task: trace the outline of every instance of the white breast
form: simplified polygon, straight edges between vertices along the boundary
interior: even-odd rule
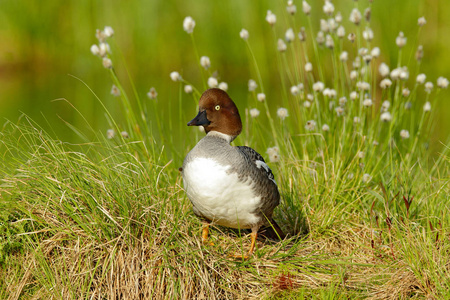
[[[234,228],[248,228],[260,222],[260,218],[254,214],[260,203],[261,198],[256,196],[252,189],[253,181],[249,178],[245,181],[240,181],[235,173],[226,173],[230,166],[224,166],[209,158],[195,158],[185,165],[183,171],[183,175],[185,190],[196,211],[216,224]]]

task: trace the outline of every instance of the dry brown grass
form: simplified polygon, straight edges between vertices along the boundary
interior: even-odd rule
[[[212,230],[211,237],[212,245],[202,246],[200,240],[200,224],[190,212],[189,204],[181,193],[173,193],[179,196],[173,199],[183,204],[184,218],[178,220],[168,217],[159,228],[150,228],[137,234],[131,234],[126,230],[114,238],[100,242],[74,224],[71,228],[61,226],[60,232],[53,229],[28,234],[41,237],[32,240],[39,241],[22,254],[16,254],[16,259],[24,267],[19,270],[14,268],[1,270],[7,277],[7,291],[10,299],[161,299],[173,298],[184,299],[246,299],[286,297],[303,289],[309,295],[318,295],[314,292],[332,287],[337,295],[360,298],[380,299],[437,298],[433,283],[428,279],[428,286],[424,286],[423,278],[417,278],[406,259],[401,244],[395,245],[395,259],[387,248],[375,249],[371,247],[371,228],[350,223],[344,228],[336,228],[336,233],[319,234],[313,231],[302,241],[293,239],[279,243],[258,241],[258,251],[249,261],[234,260],[229,255],[248,247],[248,235],[240,238],[230,231]],[[36,215],[54,226],[58,224],[54,215],[43,211],[35,211]],[[135,223],[139,223],[157,210],[150,208]],[[448,269],[446,280],[450,280]]]

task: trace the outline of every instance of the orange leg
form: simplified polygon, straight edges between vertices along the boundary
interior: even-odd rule
[[[232,255],[232,257],[242,259],[248,259],[253,253],[256,245],[257,233],[259,229],[259,227],[255,227],[257,228],[252,228],[251,237],[251,243],[250,248],[247,254],[243,255]]]
[[[257,235],[257,230],[253,230],[252,228],[251,237],[251,243],[250,248],[248,252],[248,256],[251,256],[253,253],[255,248]]]
[[[209,228],[210,223],[206,221],[201,222],[203,223],[202,234],[202,242],[204,245],[207,241],[208,240]]]

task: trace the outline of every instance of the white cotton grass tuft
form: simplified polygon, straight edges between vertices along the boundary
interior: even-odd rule
[[[327,132],[331,129],[330,128],[328,124],[323,124],[322,129],[322,131]]]
[[[403,88],[402,91],[402,96],[406,98],[407,97],[410,95],[410,90],[407,88]]]
[[[287,117],[289,116],[288,111],[286,108],[281,108],[283,107],[279,108],[278,108],[277,112],[277,116],[282,120],[283,120]]]
[[[386,111],[384,112],[380,115],[380,117],[381,121],[386,122],[390,122],[392,119],[392,114],[391,116],[390,112]]]
[[[255,118],[259,116],[260,115],[260,111],[256,108],[253,108],[249,110],[250,116],[253,118]]]
[[[424,84],[426,80],[426,75],[422,73],[420,74],[418,74],[416,78],[417,85],[418,84]]]
[[[446,78],[441,76],[437,80],[437,84],[436,84],[438,88],[444,89],[448,88],[449,82],[450,81]]]
[[[356,86],[359,90],[364,91],[369,91],[370,89],[370,84],[368,82],[360,81],[356,83]]]
[[[343,116],[345,111],[343,110],[345,109],[340,106],[339,106],[335,108],[335,111],[338,117]]]
[[[109,139],[113,139],[115,137],[115,133],[114,129],[108,129],[106,133],[106,137]]]
[[[339,25],[335,20],[334,18],[329,18],[327,21],[330,33],[333,32],[335,32]]]
[[[370,22],[371,14],[371,8],[369,7],[367,7],[364,12],[364,16],[367,22]],[[374,0],[370,0],[372,1]]]
[[[334,41],[330,34],[327,34],[326,37],[325,43],[326,47],[330,49],[334,49]]]
[[[317,34],[316,40],[319,45],[323,45],[325,42],[325,36],[324,32],[320,31]]]
[[[392,81],[390,79],[386,78],[385,77],[382,81],[381,79],[380,86],[382,89],[386,89],[388,88],[392,85]]]
[[[218,88],[224,91],[228,91],[228,84],[225,82],[220,82],[218,86]]]
[[[185,85],[184,88],[185,93],[189,94],[193,92],[193,87],[190,85]]]
[[[181,75],[178,72],[174,71],[170,73],[170,77],[172,81],[177,82],[177,81],[181,81],[182,79]]]
[[[268,9],[266,17],[266,21],[272,26],[275,24],[277,19],[276,20],[276,15],[271,12],[273,11],[269,10]]]
[[[388,65],[383,62],[379,65],[379,72],[382,77],[386,77],[390,74],[390,70]]]
[[[362,16],[360,11],[356,8],[354,8],[351,12],[349,19],[351,22],[357,25],[359,25],[362,19]]]
[[[240,32],[240,36],[243,40],[247,41],[245,40],[248,40],[249,36],[249,32],[245,29],[242,29]]]
[[[418,26],[422,27],[423,26],[428,22],[426,21],[425,17],[420,17],[418,20]]]
[[[396,80],[400,79],[401,68],[397,68],[393,69],[390,73],[390,77],[392,80]]]
[[[248,89],[250,92],[255,91],[258,86],[255,80],[251,79],[249,79],[248,84]]]
[[[186,32],[190,34],[194,32],[193,31],[195,27],[196,24],[194,19],[192,17],[188,16],[184,18],[183,24],[183,28]]]
[[[325,5],[324,3],[323,9],[324,13],[329,16],[333,16],[332,15],[335,9],[333,4],[329,0],[325,0]]]
[[[385,100],[385,102],[384,100],[381,106],[381,111],[383,112],[388,111],[389,107],[390,109],[390,105],[391,105],[389,100]]]
[[[257,100],[261,102],[264,102],[266,98],[266,95],[263,93],[258,93],[257,96]]]
[[[111,59],[110,59],[106,57],[105,56],[102,60],[103,67],[108,69],[112,69],[113,65]]]
[[[400,31],[398,36],[396,38],[396,43],[399,48],[401,48],[405,46],[407,41],[407,39],[404,35],[404,33]]]
[[[407,68],[408,67],[403,67],[400,72],[399,77],[401,80],[405,80],[404,81],[409,79],[409,72]]]
[[[311,62],[307,62],[305,65],[305,67],[304,67],[306,72],[311,72],[313,68],[312,64]]]
[[[323,95],[326,97],[334,99],[335,97],[336,99],[337,94],[336,90],[327,88],[326,87],[323,91]]]
[[[314,83],[313,86],[313,90],[316,92],[322,92],[324,90],[325,86],[323,82],[319,81],[318,81]]]
[[[306,32],[304,27],[301,27],[300,31],[297,36],[298,36],[299,40],[303,42],[306,40]]]
[[[341,12],[338,11],[335,15],[335,20],[337,23],[341,23],[343,19]]]
[[[110,26],[105,26],[103,31],[106,37],[112,37],[114,35],[114,31],[112,27]]]
[[[110,26],[105,26],[103,31],[98,29],[96,31],[96,37],[100,43],[104,43],[106,39],[113,36],[114,35],[114,31],[112,27]]]
[[[95,44],[91,46],[90,50],[92,54],[96,56],[100,56],[100,49],[98,45]]]
[[[367,54],[363,56],[363,60],[368,64],[369,64],[373,57],[371,56],[373,55]]]
[[[358,50],[358,54],[361,56],[367,55],[369,52],[369,50],[367,48],[363,47]]]
[[[207,56],[202,56],[200,59],[200,64],[206,71],[211,65],[210,58]]]
[[[431,110],[431,104],[428,100],[424,105],[423,108],[424,112],[430,112]]]
[[[360,56],[356,56],[353,62],[352,63],[353,68],[358,69],[361,67],[361,58]]]
[[[409,131],[404,129],[400,131],[400,137],[403,139],[408,139],[410,136]]]
[[[305,129],[308,131],[314,131],[316,128],[316,121],[312,120],[310,120],[306,122]]]
[[[309,15],[311,11],[311,7],[308,3],[307,1],[303,1],[302,3],[302,7],[303,11],[305,14],[305,15]]]
[[[336,34],[340,39],[344,38],[346,33],[345,30],[345,29],[341,24],[337,29]]]
[[[218,86],[218,82],[217,78],[213,77],[209,77],[207,81],[207,83],[210,88],[214,88]]]
[[[285,34],[285,38],[286,42],[290,43],[290,42],[294,41],[295,37],[295,34],[292,28],[291,28],[287,29],[287,30]]]
[[[333,110],[334,106],[335,106],[335,102],[333,101],[329,101],[328,106],[330,111]]]
[[[278,39],[277,46],[278,51],[281,52],[285,52],[287,50],[287,46],[285,42],[281,39]]]
[[[371,28],[367,27],[363,32],[363,39],[367,41],[372,41],[374,37],[374,34]]]
[[[378,58],[380,56],[381,52],[379,47],[375,47],[371,50],[371,54],[373,58]]]
[[[289,14],[293,15],[297,12],[297,8],[295,4],[294,6],[293,0],[289,0],[287,4],[287,5],[286,9]]]
[[[152,86],[147,94],[148,98],[151,99],[157,99],[158,94],[155,88],[153,87]]]
[[[423,50],[423,46],[421,45],[419,45],[416,51],[415,56],[415,57],[417,61],[421,61],[423,57],[424,53]]]
[[[356,35],[353,33],[349,33],[347,37],[349,41],[353,43],[356,39]]]
[[[373,103],[371,99],[366,99],[363,101],[363,105],[366,107],[369,107],[373,105]]]
[[[431,93],[434,87],[433,83],[431,82],[426,82],[425,85],[425,90],[427,93]]]
[[[362,180],[364,183],[368,183],[372,180],[372,176],[369,174],[365,173],[362,178]]]
[[[110,93],[115,97],[119,97],[121,94],[120,90],[117,86],[113,84],[111,88],[111,92]]]
[[[111,53],[110,47],[108,43],[104,42],[103,42],[99,44],[99,56],[102,57],[106,57],[108,53]]]
[[[300,91],[300,88],[299,90],[298,86],[295,85],[290,88],[290,93],[294,96],[298,95]]]
[[[107,37],[106,33],[103,31],[99,29],[96,30],[96,35],[95,35],[99,42],[101,43],[105,41]]]
[[[278,162],[280,158],[279,149],[279,148],[275,146],[267,149],[266,152],[267,153],[269,157],[269,161],[272,162]]]

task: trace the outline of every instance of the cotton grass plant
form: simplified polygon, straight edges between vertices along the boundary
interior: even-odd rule
[[[266,36],[276,53],[277,69],[268,71],[278,86],[268,85],[255,52],[260,45],[254,43],[251,30],[243,29],[235,35],[248,59],[249,79],[241,84],[248,94],[247,102],[234,96],[238,88],[221,78],[220,67],[202,51],[195,38],[197,26],[205,26],[187,16],[179,27],[190,36],[201,82],[189,79],[194,75],[182,73],[183,65],[166,76],[168,89],[178,88],[178,99],[165,99],[162,87],[149,87],[139,92],[131,80],[132,97],[115,70],[120,61],[120,45],[108,46],[115,32],[110,26],[96,32],[98,43],[90,48],[111,77],[111,94],[119,100],[121,114],[104,111],[110,130],[100,133],[90,127],[96,139],[81,145],[69,145],[53,139],[34,122],[24,117],[18,125],[9,123],[2,132],[1,198],[0,299],[59,297],[66,299],[93,298],[204,298],[215,299],[238,298],[364,298],[383,299],[416,297],[442,299],[450,297],[449,232],[449,146],[442,146],[438,155],[433,154],[434,115],[442,104],[448,80],[440,75],[422,73],[421,64],[427,48],[418,44],[421,26],[427,26],[425,17],[418,20],[418,38],[400,32],[390,45],[398,53],[394,61],[388,61],[384,49],[376,46],[377,34],[372,28],[371,2],[355,1],[352,10],[339,12],[332,1],[317,3],[288,1],[279,14],[274,6],[261,19],[266,27]],[[273,170],[282,194],[282,203],[275,213],[275,219],[290,236],[279,244],[260,240],[254,256],[246,262],[229,257],[237,249],[246,249],[247,238],[240,238],[242,233],[218,227],[209,245],[201,245],[200,222],[192,213],[177,169],[186,153],[204,135],[199,130],[185,127],[187,114],[183,112],[183,101],[190,101],[194,114],[201,92],[209,87],[218,87],[229,92],[240,108],[245,128],[235,144],[249,144],[263,154]],[[173,102],[173,111],[159,112],[160,100]],[[176,142],[171,133],[176,131],[184,136]]]

